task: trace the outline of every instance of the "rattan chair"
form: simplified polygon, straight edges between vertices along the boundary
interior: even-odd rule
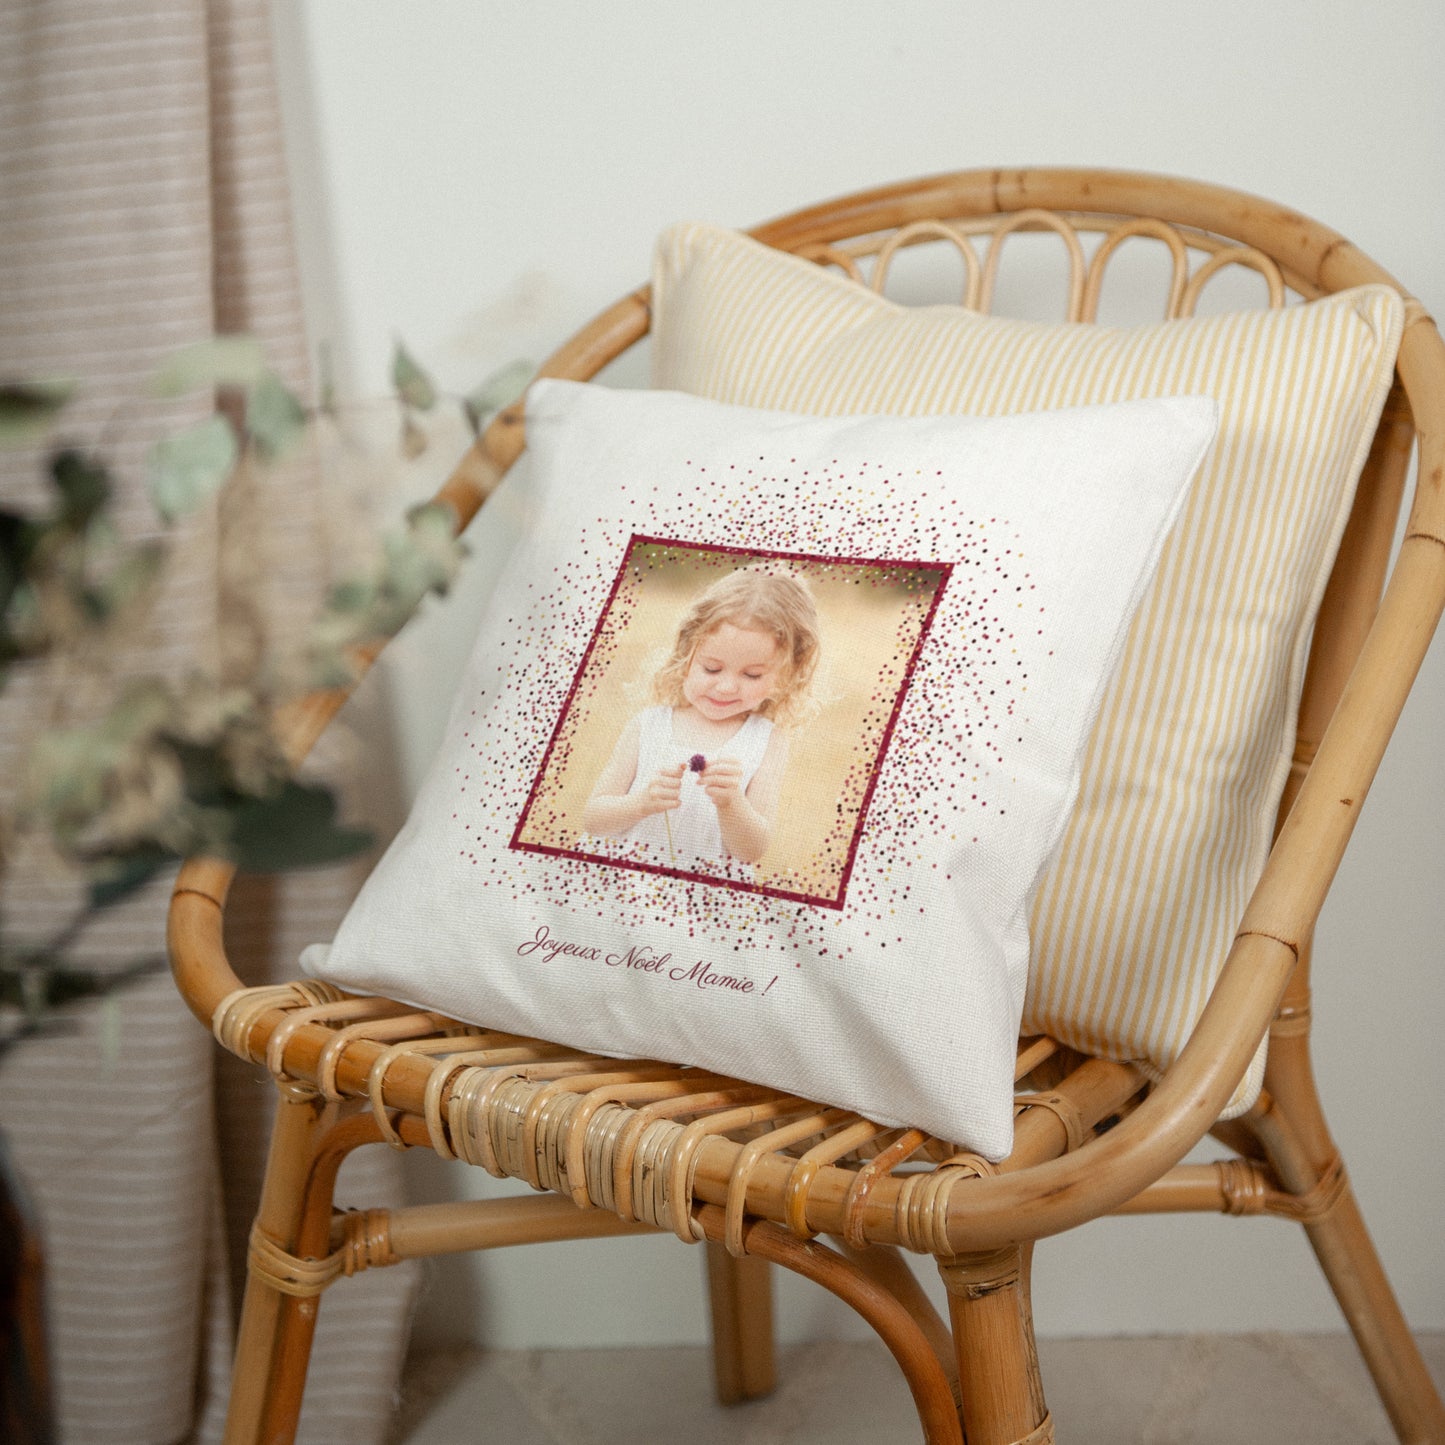
[[[877,1330],[905,1372],[927,1441],[995,1445],[1053,1440],[1032,1335],[1028,1280],[1032,1243],[1105,1214],[1192,1211],[1281,1216],[1302,1224],[1343,1309],[1401,1441],[1445,1442],[1445,1413],[1378,1261],[1317,1099],[1309,1055],[1309,952],[1313,926],[1445,598],[1445,350],[1433,321],[1409,298],[1397,373],[1316,629],[1299,722],[1298,747],[1275,844],[1216,987],[1181,1059],[1154,1084],[1132,1065],[1085,1057],[1042,1036],[1019,1042],[1016,1149],[993,1174],[931,1137],[783,1107],[767,1091],[483,1031],[383,1000],[353,999],[317,982],[243,991],[225,958],[221,925],[233,868],[212,858],[186,863],[176,886],[169,933],[176,979],[190,1006],[227,1048],[274,1073],[281,1096],[269,1172],[253,1236],[228,1440],[288,1440],[297,1416],[320,1294],[341,1275],[410,1258],[505,1244],[660,1229],[707,1237],[718,1392],[725,1402],[764,1393],[772,1384],[767,1263],[793,1269],[844,1299]],[[1071,252],[1070,319],[1092,320],[1112,238],[1128,228],[1177,241],[1169,314],[1186,314],[1205,279],[1232,262],[1265,274],[1274,304],[1392,278],[1341,237],[1306,218],[1237,192],[1157,177],[1094,171],[968,171],[880,189],[800,211],[756,229],[760,240],[861,274],[860,258],[946,230],[956,243],[989,248],[969,269],[971,302],[989,292],[1000,234],[1055,230]],[[349,1149],[381,1141],[465,1157],[545,1190],[542,1196],[334,1214],[331,1181]],[[603,313],[548,360],[544,374],[587,379],[648,331],[648,292],[639,289]],[[521,414],[502,413],[441,492],[465,526],[524,446]],[[1178,1162],[1210,1130],[1266,1032],[1271,1039],[1265,1094],[1247,1116],[1213,1130],[1231,1156],[1211,1165]],[[282,718],[289,749],[303,756],[343,701],[328,693],[305,700]],[[951,1321],[938,1317],[899,1250],[932,1253],[947,1287]],[[1415,437],[1421,478],[1394,568],[1387,564]],[[662,1190],[631,1187],[639,1163],[667,1182]],[[1090,262],[1078,236],[1105,232]]]

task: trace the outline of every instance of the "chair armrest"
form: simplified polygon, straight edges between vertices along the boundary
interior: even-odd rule
[[[1445,347],[1429,318],[1419,311],[1401,347],[1401,370],[1409,386],[1420,438],[1419,482],[1401,549],[1376,616],[1295,803],[1279,834],[1214,990],[1184,1051],[1141,1105],[1112,1130],[1075,1152],[1016,1174],[977,1179],[951,1196],[948,1235],[959,1253],[988,1249],[1061,1232],[1119,1206],[1180,1161],[1216,1121],[1271,1023],[1303,943],[1310,935],[1385,749],[1445,606]]]

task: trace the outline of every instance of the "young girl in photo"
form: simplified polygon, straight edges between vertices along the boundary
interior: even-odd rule
[[[584,829],[596,836],[644,843],[652,855],[683,867],[701,860],[756,862],[768,848],[787,760],[786,730],[806,713],[820,648],[817,614],[811,594],[799,578],[770,571],[764,563],[736,570],[702,591],[682,618],[669,656],[653,681],[654,704],[629,720],[595,785],[583,813]]]

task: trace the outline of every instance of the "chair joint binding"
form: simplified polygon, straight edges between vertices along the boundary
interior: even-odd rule
[[[1037,1427],[1026,1436],[1016,1442],[1016,1445],[1055,1445],[1055,1434],[1053,1426],[1051,1413],[1046,1413],[1043,1419]]]
[[[866,1224],[866,1212],[869,1196],[876,1181],[887,1176],[910,1159],[927,1142],[928,1136],[918,1129],[901,1130],[894,1141],[858,1169],[847,1191],[844,1202],[844,1241],[854,1249],[864,1249],[871,1243]]]
[[[1090,1132],[1078,1107],[1067,1096],[1057,1092],[1041,1092],[1019,1095],[1015,1099],[1015,1107],[1021,1114],[1031,1108],[1042,1108],[1054,1114],[1063,1129],[1065,1137],[1065,1152],[1071,1153],[1078,1149],[1090,1137]]]
[[[1223,1159],[1215,1161],[1222,1201],[1222,1212],[1231,1216],[1240,1217],[1261,1215],[1268,1209],[1271,1190],[1271,1179],[1261,1167],[1253,1161],[1244,1159]]]
[[[1296,1005],[1282,1005],[1278,1010],[1269,1030],[1271,1038],[1306,1036],[1311,1032],[1312,1013],[1310,1003],[1307,1001]]]
[[[1022,1275],[1022,1263],[1019,1249],[1013,1245],[977,1254],[937,1258],[937,1265],[940,1276],[949,1294],[968,1300],[983,1299],[1002,1290],[1018,1289]]]
[[[285,1011],[314,1007],[341,1000],[345,995],[336,986],[317,980],[299,980],[284,984],[240,988],[224,997],[212,1015],[212,1032],[219,1043],[231,1053],[255,1063],[262,1060],[250,1050],[250,1035],[254,1026],[264,1014],[273,1009]]]
[[[997,1166],[977,1154],[959,1153],[944,1161],[934,1170],[905,1176],[895,1210],[895,1222],[901,1246],[911,1252],[929,1254],[941,1258],[951,1255],[948,1233],[949,1206],[954,1189],[963,1181],[998,1174]]]
[[[1337,1153],[1323,1168],[1315,1185],[1303,1194],[1275,1192],[1270,1195],[1268,1211],[1307,1226],[1322,1221],[1334,1210],[1348,1192],[1349,1182],[1342,1157]]]
[[[390,1214],[386,1209],[341,1212],[333,1217],[332,1239],[340,1238],[337,1247],[321,1259],[297,1257],[255,1224],[251,1230],[248,1252],[248,1267],[251,1277],[279,1292],[298,1298],[317,1298],[337,1279],[365,1270],[399,1263],[401,1257],[394,1253],[390,1240]]]

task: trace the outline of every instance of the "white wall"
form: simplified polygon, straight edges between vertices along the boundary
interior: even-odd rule
[[[697,217],[741,225],[841,192],[923,173],[982,165],[1081,164],[1170,171],[1262,193],[1328,221],[1407,281],[1427,305],[1445,312],[1445,10],[1435,1],[1222,0],[1189,9],[1143,0],[968,5],[958,0],[736,0],[711,7],[666,0],[600,5],[583,0],[281,0],[276,18],[314,330],[334,343],[357,393],[382,392],[392,334],[399,333],[457,390],[516,355],[538,359],[587,317],[645,277],[651,236],[669,220]],[[1358,1191],[1413,1324],[1444,1328],[1445,1056],[1431,1041],[1445,1010],[1444,790],[1445,676],[1437,647],[1363,818],[1322,927],[1316,968],[1318,1073]],[[1187,1218],[1105,1222],[1040,1247],[1036,1283],[1039,1330],[1047,1334],[1335,1328],[1338,1320],[1297,1230],[1280,1222]],[[439,1265],[419,1325],[424,1338],[522,1345],[701,1339],[700,1260],[666,1239],[518,1251]],[[477,576],[453,602],[449,620],[425,619],[397,647],[376,685],[390,692],[408,787],[425,765],[504,526],[491,522],[477,536]],[[794,1338],[856,1329],[840,1308],[791,1283],[782,1291],[782,1330]],[[443,1198],[464,1172],[417,1157],[418,1190]],[[425,465],[401,489],[425,487]]]

